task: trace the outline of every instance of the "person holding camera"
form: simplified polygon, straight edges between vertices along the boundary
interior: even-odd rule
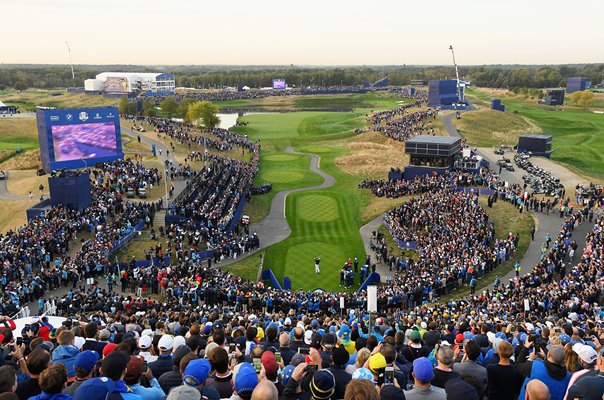
[[[550,346],[548,351],[542,347],[536,345],[536,339],[533,335],[529,335],[524,343],[523,347],[520,351],[517,358],[515,368],[525,379],[520,394],[519,398],[524,399],[526,394],[526,388],[529,381],[533,379],[537,379],[541,381],[549,388],[550,392],[551,400],[563,400],[570,380],[571,375],[566,369],[564,364],[565,356],[564,347],[557,345]]]

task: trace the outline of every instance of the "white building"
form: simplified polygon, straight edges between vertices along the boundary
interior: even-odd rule
[[[104,72],[97,75],[95,79],[89,79],[85,81],[85,91],[102,91],[113,94],[139,92],[145,92],[149,94],[171,94],[175,92],[175,78],[173,74],[167,73],[140,73],[118,72]]]

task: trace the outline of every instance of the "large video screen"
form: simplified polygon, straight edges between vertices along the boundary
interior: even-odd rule
[[[273,79],[273,89],[286,89],[286,80],[284,79]]]
[[[127,93],[127,82],[126,78],[116,77],[107,77],[105,84],[105,91],[109,93]]]
[[[116,131],[114,122],[100,122],[96,123],[92,123],[72,125],[56,125],[51,127],[55,161],[65,161],[101,157],[114,156],[118,153]]]

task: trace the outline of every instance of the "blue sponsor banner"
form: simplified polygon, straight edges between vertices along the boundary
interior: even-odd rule
[[[42,166],[46,172],[63,169],[86,168],[94,165],[98,162],[109,162],[119,159],[123,159],[119,113],[117,107],[97,107],[93,108],[63,109],[38,109],[36,113],[41,154]]]
[[[384,225],[390,233],[397,244],[399,248],[403,249],[412,250],[417,250],[417,241],[404,241],[396,237],[393,233],[391,228],[387,222],[385,218],[384,221]]]

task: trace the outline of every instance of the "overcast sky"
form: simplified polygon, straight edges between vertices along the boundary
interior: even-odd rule
[[[604,62],[604,0],[464,0],[460,1],[430,0],[313,0],[291,1],[262,0],[0,0],[0,34],[3,38],[0,47],[0,63],[69,63],[65,40],[69,41],[74,64],[283,64],[316,65],[450,64],[451,56],[448,47],[453,43],[458,64],[547,64]]]

